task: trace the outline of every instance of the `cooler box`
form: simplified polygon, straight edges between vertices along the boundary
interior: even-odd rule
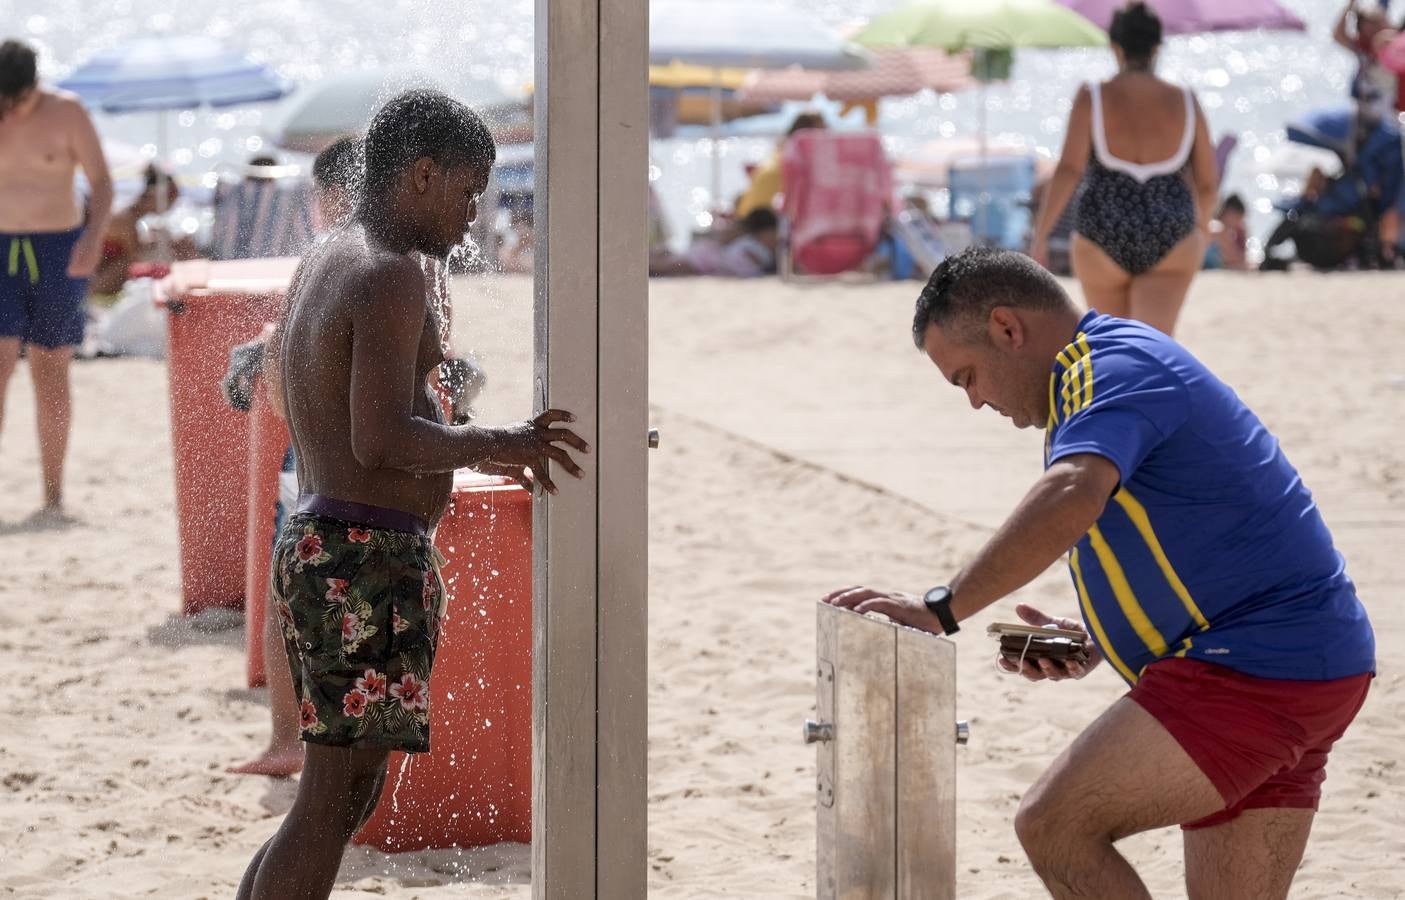
[[[450,596],[430,684],[431,753],[413,755],[391,754],[385,788],[375,813],[353,840],[388,852],[531,841],[532,677],[532,506],[530,493],[507,481],[463,472],[456,480],[452,505],[438,526],[435,543],[448,562],[442,570]]]
[[[296,258],[225,262],[193,261],[174,265],[171,274],[156,285],[156,302],[168,311],[170,403],[184,612],[189,615],[208,607],[242,607],[245,593],[249,416],[228,407],[218,386],[228,367],[230,349],[255,337],[278,310],[297,262]]]

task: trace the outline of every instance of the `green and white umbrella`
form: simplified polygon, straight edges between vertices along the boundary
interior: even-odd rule
[[[1061,48],[1108,45],[1107,35],[1094,23],[1053,0],[923,0],[877,16],[852,39],[857,43],[868,46],[931,46],[954,52],[976,49],[993,50],[1012,50],[1025,47]]]
[[[851,39],[858,44],[871,47],[935,47],[950,52],[975,51],[972,73],[979,81],[981,93],[978,101],[980,154],[984,170],[987,136],[985,85],[989,81],[1007,77],[1014,50],[1022,48],[1059,48],[1107,46],[1107,34],[1091,21],[1053,0],[922,0],[875,17]]]

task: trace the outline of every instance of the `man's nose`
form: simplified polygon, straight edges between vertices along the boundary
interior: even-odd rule
[[[970,405],[976,410],[980,410],[984,405],[984,401],[980,399],[972,389],[968,387],[966,391]]]

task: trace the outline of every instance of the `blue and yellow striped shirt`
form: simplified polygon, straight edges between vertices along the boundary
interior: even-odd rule
[[[1309,491],[1263,424],[1229,388],[1179,344],[1147,325],[1089,312],[1056,360],[1049,382],[1051,410],[1046,431],[1045,466],[1070,455],[1093,452],[1116,464],[1122,481],[1097,522],[1069,553],[1069,565],[1085,623],[1113,667],[1132,684],[1150,662],[1170,655],[1196,658],[1264,678],[1326,680],[1374,670],[1374,640],[1370,623]]]

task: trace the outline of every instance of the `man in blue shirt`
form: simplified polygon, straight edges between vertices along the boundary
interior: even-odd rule
[[[1036,871],[1055,897],[1148,897],[1145,887],[1113,843],[1130,834],[1179,823],[1184,829],[1189,896],[1285,897],[1305,848],[1329,751],[1363,704],[1375,663],[1370,623],[1311,496],[1267,429],[1229,388],[1174,340],[1143,324],[1079,310],[1049,274],[1021,253],[971,249],[939,266],[918,301],[913,338],[949,382],[966,392],[974,409],[990,406],[1020,427],[1043,426],[1046,471],[994,537],[949,584],[918,595],[856,587],[834,592],[825,601],[938,633],[954,633],[957,623],[1024,585],[1066,553],[1084,623],[1055,618],[1021,604],[1017,611],[1028,623],[1085,630],[1095,647],[1088,662],[1000,662],[1033,680],[1081,677],[1104,658],[1132,688],[1064,751],[1024,798],[1014,827]]]

